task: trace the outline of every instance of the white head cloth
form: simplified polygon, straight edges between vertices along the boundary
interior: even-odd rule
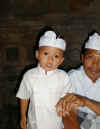
[[[66,43],[64,39],[63,41],[63,39],[58,37],[57,39],[56,37],[56,33],[53,31],[48,31],[44,33],[44,35],[40,38],[39,43],[39,47],[44,46],[49,46],[57,48],[59,48],[64,51],[66,50]]]
[[[100,50],[100,35],[97,33],[95,33],[91,36],[90,36],[88,41],[86,42],[85,47],[86,48],[95,49],[96,50]]]

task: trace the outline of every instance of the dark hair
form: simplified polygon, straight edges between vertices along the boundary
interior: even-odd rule
[[[81,54],[84,55],[85,55],[86,51],[85,45],[88,40],[89,36],[88,37],[85,41],[84,41],[82,46],[81,49]]]

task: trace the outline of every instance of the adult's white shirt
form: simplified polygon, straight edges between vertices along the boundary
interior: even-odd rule
[[[58,69],[51,71],[47,72],[47,74],[45,74],[45,71],[39,66],[30,70],[25,73],[20,85],[19,89],[16,96],[21,99],[30,99],[28,114],[28,118],[27,129],[62,129],[63,124],[62,122],[62,118],[57,115],[56,110],[56,104],[62,96],[63,97],[69,90],[70,92],[71,84],[68,75],[63,71]]]
[[[79,67],[81,68],[70,70],[68,73],[68,74],[72,84],[72,92],[77,93],[75,94],[81,95],[93,100],[100,102],[100,77],[94,84],[90,79],[90,77],[89,79],[85,72],[83,66]],[[79,110],[84,111],[82,112],[93,113],[94,115],[94,112],[86,107],[79,107]]]

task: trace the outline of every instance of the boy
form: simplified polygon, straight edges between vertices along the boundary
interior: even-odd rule
[[[38,65],[37,67],[32,69],[25,73],[24,77],[23,78],[19,89],[17,93],[17,96],[20,100],[20,112],[21,116],[20,125],[22,129],[62,129],[63,125],[62,122],[62,118],[57,115],[56,110],[56,103],[61,99],[59,98],[63,97],[70,88],[71,86],[69,79],[65,72],[59,69],[57,69],[62,63],[64,59],[64,52],[66,48],[66,43],[62,38],[58,37],[57,36],[55,32],[50,30],[51,31],[47,31],[40,37],[39,44],[39,48],[40,49],[36,50],[36,57],[38,61]],[[26,118],[27,108],[28,110],[28,119]],[[29,103],[29,107],[28,109],[28,105]]]

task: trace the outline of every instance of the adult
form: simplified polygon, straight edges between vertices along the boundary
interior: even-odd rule
[[[100,37],[99,33],[96,32],[91,35],[90,35],[88,39],[85,43],[82,48],[81,54],[82,64],[78,69],[74,69],[69,71],[69,75],[72,85],[71,93],[68,94],[58,102],[57,107],[57,111],[60,116],[64,116],[66,118],[65,116],[69,117],[71,113],[74,112],[75,119],[78,115],[80,118],[80,120],[84,120],[81,123],[80,128],[83,129],[99,129],[100,127]],[[75,121],[78,125],[78,120],[76,120]],[[73,119],[74,119],[74,117],[70,117]],[[77,129],[77,127],[75,128],[76,129]],[[74,126],[73,128],[74,129]]]

